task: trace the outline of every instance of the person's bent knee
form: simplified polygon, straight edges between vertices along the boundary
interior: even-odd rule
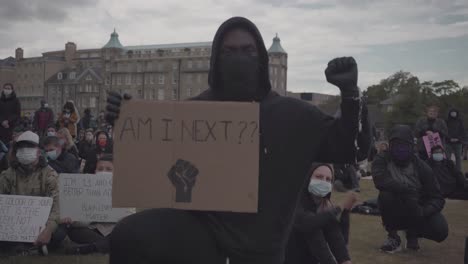
[[[439,243],[445,241],[448,236],[449,231],[448,224],[445,218],[441,213],[434,215],[432,220],[433,224],[431,228],[432,231],[429,238],[428,239],[432,240]]]

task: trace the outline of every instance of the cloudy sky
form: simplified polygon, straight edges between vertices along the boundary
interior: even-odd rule
[[[232,16],[245,16],[258,25],[268,49],[274,36],[278,32],[283,47],[288,53],[288,89],[294,91],[306,91],[336,94],[338,90],[325,82],[323,71],[328,61],[336,56],[354,56],[358,62],[360,71],[359,82],[361,88],[373,84],[399,70],[410,71],[421,79],[439,81],[451,78],[463,85],[468,85],[468,0],[394,0],[390,1],[366,0],[206,0],[120,0],[116,1],[106,0],[0,0],[0,58],[14,56],[15,47],[22,47],[27,57],[40,55],[44,51],[63,49],[66,41],[76,42],[79,49],[101,47],[108,41],[109,35],[115,26],[123,45],[133,45],[184,42],[211,41],[217,28],[223,21]]]

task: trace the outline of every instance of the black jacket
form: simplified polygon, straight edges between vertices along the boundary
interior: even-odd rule
[[[12,92],[10,96],[6,97],[2,92],[1,94],[0,101],[0,140],[4,142],[9,142],[12,136],[12,132],[15,127],[20,120],[21,114],[21,107],[19,99],[16,96],[15,92]],[[9,124],[9,128],[4,128],[1,124],[4,120],[8,120]]]
[[[285,248],[292,225],[296,205],[308,171],[313,161],[350,163],[355,161],[355,141],[358,130],[359,101],[349,99],[343,100],[341,105],[343,116],[339,119],[335,119],[323,113],[309,103],[296,99],[280,96],[271,90],[268,73],[268,54],[259,31],[253,23],[243,18],[232,18],[221,25],[213,40],[209,82],[210,88],[193,100],[218,101],[223,100],[223,91],[219,89],[218,68],[217,62],[224,35],[229,29],[242,27],[246,29],[256,38],[259,54],[261,83],[254,100],[260,102],[260,145],[258,214],[219,212],[193,212],[213,233],[219,246],[233,259],[240,259],[254,263],[282,263],[284,256],[283,252]]]
[[[461,143],[465,138],[465,132],[464,125],[459,112],[457,109],[451,109],[449,112],[448,117],[446,120],[447,125],[448,129],[448,138],[449,138],[447,142],[450,143],[450,139],[457,139],[460,141],[457,143]],[[455,111],[456,113],[457,111],[457,116],[456,118],[450,117],[450,113]]]
[[[341,263],[350,259],[346,244],[345,239],[341,231],[339,221],[341,221],[340,212],[342,217],[349,214],[349,211],[342,211],[339,207],[332,210],[322,212],[318,212],[318,206],[308,191],[305,185],[299,203],[296,210],[296,215],[291,236],[301,236],[310,252],[310,255],[314,256],[319,262],[324,264],[329,263],[335,263],[334,259]],[[289,245],[286,257],[289,263],[291,256],[295,261],[299,261],[296,257],[287,255],[298,249],[290,249]],[[307,175],[311,175],[315,169],[324,164],[315,164]],[[311,263],[311,259],[302,259],[299,263]],[[310,248],[310,245],[318,246],[321,250],[314,248]],[[323,239],[318,231],[322,231]],[[308,254],[300,254],[298,255],[307,256]]]
[[[49,160],[48,162],[49,164],[58,174],[63,173],[79,173],[79,169],[80,169],[78,160],[74,155],[65,151],[60,154],[60,156],[55,160]]]
[[[467,181],[464,176],[462,172],[457,170],[454,163],[450,160],[445,159],[441,162],[437,162],[430,159],[428,162],[434,173],[438,181],[443,196],[447,197],[458,190],[462,190],[467,186]]]
[[[441,211],[444,207],[445,201],[441,193],[439,185],[431,168],[423,161],[414,155],[410,164],[414,170],[414,178],[406,179],[403,181],[393,176],[389,167],[393,161],[391,160],[389,152],[383,152],[385,153],[378,154],[372,165],[372,174],[375,187],[380,191],[416,196],[423,209],[423,215],[428,216]]]

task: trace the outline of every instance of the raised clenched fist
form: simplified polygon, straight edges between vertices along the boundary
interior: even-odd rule
[[[114,121],[118,119],[120,112],[120,108],[122,101],[122,99],[129,100],[133,97],[129,94],[124,94],[123,97],[118,93],[116,92],[109,92],[107,98],[106,113],[105,117],[108,123],[109,122],[112,126],[116,122]]]
[[[169,178],[176,189],[176,202],[184,202],[188,203],[192,201],[191,200],[192,189],[194,186],[196,181],[196,177],[199,172],[197,168],[189,162],[184,160],[178,159],[176,164],[172,166],[168,174]]]
[[[341,91],[343,97],[359,97],[359,90],[357,86],[358,76],[358,70],[356,62],[353,57],[342,57],[340,58],[336,58],[330,61],[325,71],[326,78],[328,82],[338,87]]]

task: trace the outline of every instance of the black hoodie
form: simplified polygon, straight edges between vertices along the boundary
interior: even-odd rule
[[[287,97],[283,97],[271,91],[268,73],[268,54],[259,31],[254,24],[245,18],[237,17],[228,20],[221,25],[213,40],[209,81],[210,88],[193,100],[223,101],[223,91],[219,87],[219,73],[218,58],[225,33],[234,28],[243,28],[252,34],[256,40],[260,63],[260,84],[254,99],[260,103],[260,144],[258,213],[202,212],[193,212],[213,233],[221,249],[234,261],[245,263],[261,263],[278,264],[283,262],[285,248],[292,225],[295,208],[309,169],[313,161],[332,163],[355,163],[355,141],[358,129],[359,102],[351,99],[344,99],[341,105],[343,116],[339,119],[335,119],[323,113],[307,102]]]
[[[372,165],[372,175],[375,187],[381,192],[388,192],[400,195],[403,197],[415,197],[422,208],[424,216],[429,216],[441,211],[444,207],[445,201],[442,196],[438,182],[431,168],[423,161],[413,154],[409,162],[406,166],[399,166],[392,160],[389,150],[377,155]],[[389,135],[390,140],[398,139],[414,145],[411,133],[411,129],[407,126],[400,125],[393,128]]]
[[[448,117],[446,121],[448,129],[448,133],[449,137],[448,141],[450,144],[450,139],[459,139],[458,143],[461,143],[465,138],[465,131],[462,119],[461,119],[459,111],[456,109],[451,109],[448,113]],[[457,117],[454,118],[449,114],[453,112],[457,112]]]

